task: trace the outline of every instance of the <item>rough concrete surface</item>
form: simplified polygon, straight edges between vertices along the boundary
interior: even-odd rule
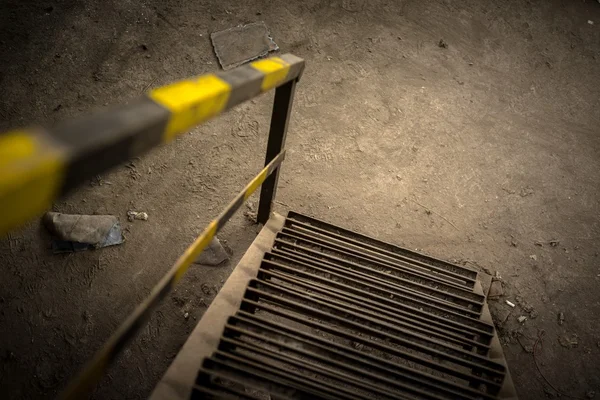
[[[581,398],[600,397],[600,269],[599,265],[600,75],[600,5],[595,1],[432,1],[176,1],[85,1],[40,2],[4,1],[0,7],[0,130],[35,123],[50,123],[135,97],[149,88],[218,68],[208,34],[244,23],[264,20],[281,50],[305,58],[308,66],[298,88],[288,140],[288,153],[279,186],[277,210],[294,209],[387,241],[500,274],[504,295],[489,305],[500,326],[506,356],[521,399],[541,399],[563,393]],[[119,217],[126,237],[124,245],[69,255],[51,255],[48,235],[37,220],[0,241],[0,387],[5,398],[53,398],[168,269],[180,253],[261,166],[273,93],[241,106],[179,138],[176,142],[97,178],[53,207],[54,211],[81,214],[111,214]],[[235,254],[223,267],[194,266],[169,300],[154,315],[141,335],[126,349],[96,389],[92,398],[146,398],[257,231],[240,213],[220,235]],[[130,209],[147,211],[148,221],[126,221]]]

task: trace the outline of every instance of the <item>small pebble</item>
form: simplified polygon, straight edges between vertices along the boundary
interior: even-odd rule
[[[147,221],[149,216],[148,215],[146,212],[138,212],[131,210],[127,212],[128,220],[131,222],[135,220],[140,220]]]
[[[595,391],[591,390],[587,392],[586,393],[586,397],[590,399],[594,398],[595,396]]]

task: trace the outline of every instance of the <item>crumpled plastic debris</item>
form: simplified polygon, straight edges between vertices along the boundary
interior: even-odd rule
[[[43,222],[49,232],[57,237],[52,242],[52,249],[54,253],[76,252],[91,249],[95,249],[119,244],[123,243],[123,237],[120,224],[117,218],[111,215],[86,215],[66,214],[54,212],[47,212],[43,217]]]
[[[196,264],[215,266],[219,265],[226,261],[230,259],[229,255],[217,237],[214,237],[206,248],[202,251],[194,262]]]

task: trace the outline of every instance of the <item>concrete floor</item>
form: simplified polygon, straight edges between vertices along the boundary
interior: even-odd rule
[[[0,70],[0,130],[36,123],[51,123],[138,96],[151,87],[219,68],[209,40],[210,32],[253,21],[265,21],[282,50],[304,58],[308,65],[298,89],[288,141],[288,155],[280,182],[277,210],[295,209],[375,237],[481,269],[500,273],[506,297],[490,304],[499,326],[513,378],[522,399],[541,399],[561,392],[581,398],[600,392],[600,308],[599,227],[600,113],[600,5],[595,1],[375,1],[355,0],[288,2],[109,1],[97,3],[65,1],[51,3],[5,2],[0,6]],[[50,255],[48,236],[36,221],[0,242],[0,387],[8,398],[52,398],[156,283],[181,252],[261,166],[272,97],[270,93],[204,125],[173,143],[133,162],[134,168],[120,167],[60,202],[53,209],[73,213],[105,213],[117,215],[128,230],[125,245],[68,256]],[[242,215],[235,217],[222,235],[234,252],[232,262],[220,268],[194,268],[174,295],[153,317],[144,333],[125,351],[94,393],[94,398],[146,398],[256,232]],[[126,222],[126,213],[130,208],[149,212],[149,221]],[[530,352],[541,331],[545,332],[535,354],[539,371]],[[513,310],[503,302],[507,299],[519,304]],[[556,314],[563,312],[566,320],[559,326]],[[515,319],[522,315],[529,317],[522,325]],[[566,344],[576,336],[576,348]]]

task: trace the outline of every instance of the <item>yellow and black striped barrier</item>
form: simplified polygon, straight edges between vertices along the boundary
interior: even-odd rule
[[[37,128],[12,131],[0,135],[0,236],[21,225],[49,208],[55,200],[86,180],[143,153],[159,144],[171,141],[175,136],[182,133],[214,116],[264,92],[299,78],[304,68],[304,60],[288,54],[253,62],[230,71],[204,75],[155,89],[144,96],[126,105],[110,109],[95,115],[61,124],[51,129]]]
[[[177,284],[190,266],[229,219],[256,190],[280,165],[284,159],[286,152],[282,152],[265,167],[236,197],[217,218],[208,225],[203,232],[186,250],[179,258],[169,271],[154,288],[148,298],[141,304],[135,310],[109,339],[102,348],[68,387],[61,396],[62,399],[80,399],[84,397],[95,383],[99,380],[115,357],[134,336],[143,325],[154,309]]]

